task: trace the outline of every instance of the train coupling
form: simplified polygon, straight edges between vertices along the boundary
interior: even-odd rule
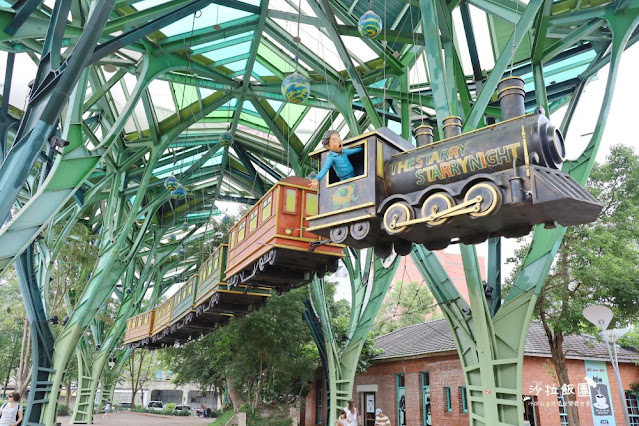
[[[323,245],[331,243],[333,241],[330,239],[326,239],[324,240],[309,242],[309,247],[308,251],[310,252],[314,252],[317,248]]]

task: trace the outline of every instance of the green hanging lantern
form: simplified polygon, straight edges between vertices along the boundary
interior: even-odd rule
[[[171,192],[174,191],[178,188],[180,184],[179,182],[175,176],[171,175],[165,179],[164,184],[165,189]]]
[[[364,37],[372,39],[376,37],[381,33],[383,26],[382,18],[378,15],[371,9],[370,9],[361,16],[358,22],[358,30],[360,34]]]
[[[226,131],[220,135],[219,140],[221,146],[225,147],[230,146],[233,144],[234,140],[233,136],[230,132]]]
[[[310,94],[310,83],[307,78],[296,72],[294,72],[286,77],[282,82],[281,91],[284,96],[290,103],[299,104],[307,100]]]
[[[186,196],[186,189],[180,184],[178,184],[178,188],[171,192],[172,198],[177,199],[184,199]]]

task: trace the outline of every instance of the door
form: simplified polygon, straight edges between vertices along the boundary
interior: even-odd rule
[[[364,392],[364,426],[374,426],[375,420],[376,400],[375,396],[376,396],[374,392]]]
[[[422,390],[423,412],[423,426],[432,426],[431,401],[429,377],[429,372],[422,372]]]

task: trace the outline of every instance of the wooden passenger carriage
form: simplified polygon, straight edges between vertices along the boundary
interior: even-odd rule
[[[309,231],[307,217],[317,215],[318,211],[318,193],[309,187],[310,180],[296,177],[288,177],[279,182],[229,231],[229,258],[226,271],[229,285],[234,287],[240,284],[253,285],[276,288],[278,291],[287,290],[295,285],[308,280],[315,272],[322,276],[327,270],[334,272],[337,268],[337,261],[342,255],[343,246],[332,244],[317,244],[323,241],[317,234]],[[310,247],[314,247],[314,254],[309,256]]]
[[[155,315],[155,310],[151,310],[132,317],[127,321],[124,342],[126,345],[134,342],[139,342],[139,345],[148,344],[152,328]]]
[[[213,253],[200,269],[200,281],[195,302],[197,317],[210,323],[225,323],[231,316],[247,314],[253,306],[262,305],[271,295],[270,289],[256,286],[249,288],[243,284],[230,289],[226,281],[226,271],[228,256],[228,245],[222,243]]]

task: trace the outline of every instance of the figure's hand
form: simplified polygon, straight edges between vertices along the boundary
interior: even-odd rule
[[[319,181],[315,179],[313,179],[310,184],[310,188],[314,190],[318,190],[319,186]]]

